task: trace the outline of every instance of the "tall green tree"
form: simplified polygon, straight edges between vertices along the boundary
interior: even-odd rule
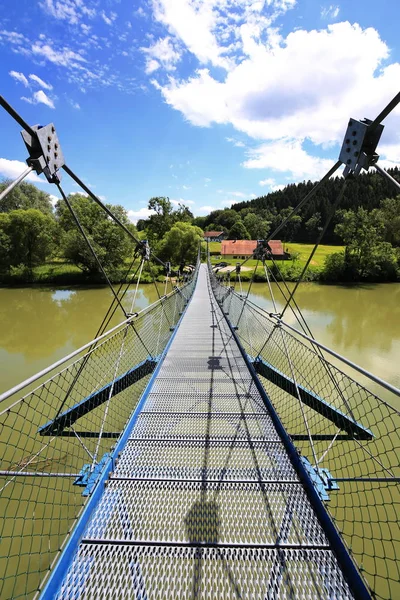
[[[26,182],[22,182],[11,191],[0,203],[0,212],[9,212],[15,210],[22,209],[26,210],[31,208],[40,210],[42,212],[49,215],[53,214],[53,208],[49,194],[40,190],[34,185]],[[10,184],[11,180],[6,180],[0,183],[0,193]]]
[[[380,211],[376,209],[369,212],[363,208],[359,208],[355,211],[349,210],[339,212],[340,222],[336,226],[335,231],[345,243],[345,251],[341,258],[338,254],[326,262],[326,272],[343,272],[346,280],[367,280],[376,281],[395,280],[397,276],[397,256],[391,244],[383,240],[385,225]]]
[[[37,265],[42,263],[51,255],[55,248],[57,236],[57,229],[55,221],[51,216],[45,214],[37,209],[30,209],[26,210],[18,209],[2,215],[0,219],[0,240],[2,247],[0,254],[0,260],[3,266],[3,271],[5,267],[22,265],[30,271]]]
[[[378,217],[382,220],[384,227],[384,232],[385,240],[394,246],[399,247],[400,245],[400,195],[395,198],[387,198],[382,201],[379,210]]]
[[[150,215],[147,221],[146,228],[146,232],[151,244],[153,245],[160,241],[173,224],[173,206],[168,197],[154,197],[149,200],[148,206],[149,210],[155,211],[155,214]]]
[[[249,233],[251,239],[266,239],[267,236],[270,230],[271,222],[263,219],[259,216],[252,212],[248,212],[244,218],[243,222],[246,228]]]
[[[239,220],[233,225],[228,234],[228,239],[231,240],[237,239],[242,240],[251,240],[250,235],[245,226],[241,220]]]
[[[189,263],[194,263],[196,259],[199,245],[199,243],[203,238],[203,232],[199,227],[193,226],[186,222],[176,222],[172,227],[165,235],[158,249],[158,254],[162,260],[169,261],[174,265],[178,265],[182,262]]]
[[[186,205],[179,203],[177,209],[173,211],[172,216],[173,214],[173,221],[176,222],[187,222],[191,224],[194,218],[194,215]]]
[[[104,268],[113,271],[123,267],[126,259],[133,253],[134,243],[120,227],[95,203],[85,196],[78,194],[73,194],[68,197],[71,205],[86,233]],[[99,268],[80,232],[77,228],[74,220],[65,202],[59,201],[56,206],[56,217],[63,232],[62,239],[62,247],[64,256],[84,271],[90,273],[99,273]],[[135,228],[129,220],[126,210],[120,205],[106,205],[133,234],[137,233]]]

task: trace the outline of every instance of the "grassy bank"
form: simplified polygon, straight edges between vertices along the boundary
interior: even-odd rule
[[[0,285],[4,286],[25,285],[52,285],[56,286],[105,284],[102,274],[89,274],[84,272],[75,265],[61,260],[55,260],[33,268],[32,271],[18,267],[11,269],[9,273],[0,275]],[[109,277],[113,283],[120,283],[123,278],[123,269],[120,273],[115,273]],[[141,283],[152,283],[153,279],[149,273],[142,272]],[[156,268],[155,275],[157,281],[164,281],[164,277]],[[137,280],[133,279],[133,283]]]
[[[277,279],[281,279],[279,270],[287,281],[293,281],[297,280],[313,248],[312,244],[289,243],[284,245],[285,250],[291,254],[292,259],[285,261],[276,261],[277,268],[274,268],[272,261],[267,261],[267,263],[272,269]],[[324,266],[325,259],[328,255],[345,250],[343,246],[320,245],[317,249],[308,269],[305,279],[311,281],[319,279]],[[257,264],[257,261],[249,258],[243,266],[241,272],[241,278],[243,281],[250,280],[253,271]],[[234,267],[238,262],[243,262],[243,259],[227,259],[219,254],[211,255],[211,263],[214,264],[221,262],[226,262],[230,267]],[[258,266],[255,276],[255,281],[265,281],[265,276],[264,269]],[[210,252],[220,252],[221,248],[221,243],[217,242],[210,242]],[[232,274],[231,279],[236,277]]]

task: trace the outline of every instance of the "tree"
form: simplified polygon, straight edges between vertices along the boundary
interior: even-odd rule
[[[220,213],[215,221],[218,225],[217,229],[224,228],[230,230],[236,222],[240,220],[240,216],[235,210],[229,209],[225,209]]]
[[[231,240],[237,239],[242,240],[249,240],[250,238],[249,232],[247,230],[245,226],[241,220],[239,220],[233,225],[228,234],[228,239]]]
[[[358,208],[357,211],[348,210],[340,211],[339,215],[340,221],[335,228],[335,232],[342,240],[346,247],[345,252],[345,257],[351,255],[355,256],[358,262],[359,269],[362,270],[363,266],[367,264],[369,258],[371,257],[373,248],[382,240],[383,236],[384,226],[382,220],[377,218],[377,214],[370,213],[363,208]]]
[[[335,231],[341,238],[346,246],[343,259],[343,269],[346,275],[346,279],[379,281],[380,280],[395,280],[397,275],[397,256],[390,243],[382,241],[385,229],[385,225],[381,211],[375,209],[369,212],[363,208],[358,208],[357,211],[347,210],[339,212],[341,221],[336,226]],[[339,257],[326,264],[328,270],[334,270],[339,268]]]
[[[147,221],[146,230],[150,243],[154,245],[158,241],[160,241],[173,224],[173,219],[172,214],[173,210],[172,205],[168,197],[154,197],[149,200],[148,209],[156,212],[150,216]]]
[[[294,215],[283,227],[278,235],[287,242],[291,242],[295,241],[297,232],[300,228],[302,220],[300,215]],[[272,229],[274,230],[278,226],[292,213],[293,209],[290,205],[288,207],[281,210],[276,216],[273,223]]]
[[[10,237],[8,233],[9,223],[10,219],[9,214],[5,213],[0,213],[0,272],[4,272],[8,270],[10,266],[10,252],[11,248],[10,241]]]
[[[385,232],[385,240],[396,247],[400,246],[400,195],[395,198],[386,198],[381,203],[379,211],[379,216],[383,221]]]
[[[205,230],[205,225],[206,217],[201,217],[195,217],[192,222],[192,225],[196,226],[204,230]]]
[[[310,217],[305,223],[305,227],[309,241],[314,242],[321,231],[321,226],[320,228],[321,220],[321,214],[317,212]]]
[[[244,217],[243,222],[246,228],[250,235],[250,238],[255,240],[260,239],[266,239],[267,235],[270,230],[271,223],[269,221],[261,219],[260,216],[252,212],[248,212]]]
[[[36,209],[31,209],[25,210],[20,209],[9,212],[7,215],[2,215],[0,221],[0,238],[2,247],[0,260],[3,266],[7,265],[8,267],[22,265],[31,271],[34,266],[43,263],[51,254],[55,248],[56,240],[56,224],[53,218]]]
[[[169,261],[174,265],[178,265],[183,262],[186,263],[194,263],[196,260],[199,243],[203,238],[203,232],[199,227],[193,226],[186,222],[176,222],[172,227],[165,235],[159,247],[158,251],[159,255],[162,260]]]
[[[73,194],[68,197],[72,207],[96,252],[101,263],[105,269],[115,270],[123,266],[126,258],[130,256],[134,247],[133,243],[119,225],[114,222],[97,204],[85,196],[78,194]],[[63,231],[62,242],[62,248],[65,257],[70,260],[85,272],[92,273],[99,272],[99,268],[82,235],[78,230],[74,220],[65,202],[59,201],[56,206],[56,216]],[[136,234],[136,229],[129,220],[125,209],[118,205],[114,206],[107,204],[107,206],[132,233]]]
[[[193,214],[187,206],[183,204],[179,203],[177,209],[172,213],[174,222],[185,222],[192,223],[194,216]]]
[[[15,210],[22,209],[26,210],[31,208],[39,210],[48,215],[52,215],[53,209],[49,194],[40,190],[35,186],[26,182],[22,182],[11,191],[0,203],[0,212],[9,212]],[[0,193],[10,184],[10,180],[5,180],[0,185]]]

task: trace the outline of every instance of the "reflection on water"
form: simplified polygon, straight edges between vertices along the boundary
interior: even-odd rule
[[[92,339],[112,299],[112,293],[106,288],[43,289],[39,288],[21,288],[17,289],[0,289],[0,359],[2,366],[0,377],[0,391],[4,391]],[[305,283],[300,286],[296,298],[315,336],[318,340],[395,385],[400,386],[400,284],[379,284],[356,287],[324,286],[314,283]],[[140,310],[157,299],[157,293],[153,285],[139,286],[134,310]],[[268,309],[273,310],[266,284],[259,283],[252,286],[251,297],[254,302]],[[124,304],[130,311],[134,292],[133,285],[124,299]],[[119,309],[112,322],[114,326],[124,318]],[[296,327],[298,323],[288,310],[285,318]],[[274,290],[278,304],[282,305],[279,292],[275,285]],[[160,285],[160,295],[164,291]]]
[[[0,374],[0,392],[4,391],[83,345],[93,338],[112,300],[112,292],[106,288],[45,289],[41,288],[16,288],[12,289],[0,289],[0,362],[2,367]],[[134,309],[138,311],[155,301],[158,297],[154,285],[144,285],[139,287]],[[130,311],[134,293],[134,285],[123,300],[124,306]],[[122,311],[118,309],[109,327],[115,325],[124,319]]]
[[[69,299],[72,295],[76,293],[77,292],[73,290],[59,289],[60,290],[55,290],[52,295],[52,299],[55,301],[59,301],[61,303],[60,304],[65,300]]]

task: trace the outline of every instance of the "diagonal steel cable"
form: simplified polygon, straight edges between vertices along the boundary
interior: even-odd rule
[[[324,226],[308,258],[300,276],[285,305],[281,313],[281,318],[282,318],[287,309],[299,286],[302,281],[305,274],[318,247],[335,213],[343,198],[347,184],[347,179],[345,179],[342,186],[341,190],[332,206],[330,214],[326,221]]]

